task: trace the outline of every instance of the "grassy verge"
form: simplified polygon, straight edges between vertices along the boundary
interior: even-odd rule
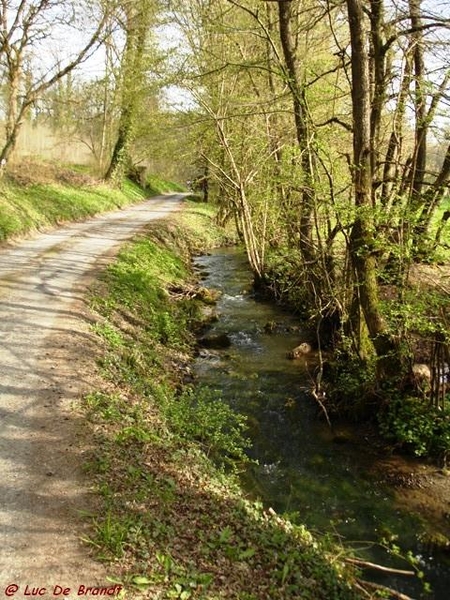
[[[294,525],[256,503],[246,500],[233,472],[245,458],[245,423],[208,390],[185,386],[193,345],[192,329],[201,317],[205,294],[193,286],[189,265],[189,254],[222,242],[224,234],[213,227],[211,210],[204,205],[192,203],[170,223],[158,223],[125,247],[93,292],[92,305],[98,316],[95,328],[103,344],[101,368],[105,383],[103,389],[93,391],[85,398],[84,409],[97,449],[88,467],[102,498],[102,510],[94,519],[91,543],[102,558],[112,562],[111,569],[120,581],[143,592],[150,598],[269,600],[338,600],[358,597],[333,548],[317,540],[302,526]]]
[[[172,191],[177,191],[182,192],[186,191],[184,187],[165,180],[159,176],[154,174],[152,175],[148,175],[145,182],[145,186],[147,190],[156,194]]]
[[[60,224],[66,222],[81,220],[99,213],[120,208],[130,204],[145,200],[149,196],[171,190],[177,191],[178,187],[157,177],[151,180],[151,188],[144,190],[127,179],[121,189],[113,189],[100,180],[95,179],[77,168],[65,168],[49,164],[22,163],[11,168],[0,182],[0,241],[25,234],[31,231]]]

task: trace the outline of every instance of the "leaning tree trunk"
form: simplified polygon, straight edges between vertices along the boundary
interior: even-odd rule
[[[297,142],[301,153],[301,162],[304,181],[303,185],[300,224],[300,249],[305,266],[310,274],[311,280],[310,284],[312,297],[320,293],[320,281],[315,272],[317,259],[313,237],[313,217],[316,199],[315,194],[312,143],[305,92],[305,86],[301,84],[295,36],[293,25],[294,21],[294,2],[278,1],[279,23],[280,37],[286,69],[287,84],[290,90],[293,104]]]
[[[112,181],[116,184],[120,185],[131,162],[130,150],[135,138],[137,116],[141,105],[143,95],[142,90],[145,80],[145,54],[151,16],[150,4],[145,0],[137,4],[130,4],[128,8],[126,38],[126,42],[122,67],[121,94],[120,118],[117,138],[109,167],[105,175],[105,179]]]

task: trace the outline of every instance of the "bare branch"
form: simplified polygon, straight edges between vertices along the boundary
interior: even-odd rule
[[[353,133],[353,127],[347,123],[343,121],[338,117],[332,117],[330,118],[324,122],[319,124],[315,124],[315,127],[320,128],[325,126],[331,124],[335,123],[340,125],[348,131]]]

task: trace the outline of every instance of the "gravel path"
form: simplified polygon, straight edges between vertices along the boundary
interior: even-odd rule
[[[86,545],[80,542],[84,527],[80,512],[87,511],[94,501],[82,472],[86,442],[80,435],[80,427],[72,404],[89,386],[95,354],[84,299],[87,287],[98,269],[106,265],[119,245],[152,220],[164,217],[180,206],[181,195],[159,196],[130,208],[71,225],[0,250],[0,557],[0,595],[21,598],[32,594],[33,588],[41,588],[40,597],[77,597],[98,595],[93,590],[86,591],[87,586],[109,586],[103,566],[92,559]]]

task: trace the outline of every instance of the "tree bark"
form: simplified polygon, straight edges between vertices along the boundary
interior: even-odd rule
[[[131,162],[130,150],[135,137],[136,120],[141,101],[143,80],[145,79],[144,59],[150,22],[150,10],[149,3],[145,0],[137,5],[130,5],[127,9],[126,42],[122,66],[121,97],[120,117],[117,137],[109,166],[105,175],[105,179],[110,181],[120,186]]]
[[[295,14],[293,8],[296,3],[290,0],[288,1],[278,1],[280,37],[286,68],[287,83],[291,92],[294,110],[295,125],[297,141],[301,152],[301,161],[303,174],[302,199],[300,222],[300,249],[306,267],[313,270],[317,257],[312,233],[313,229],[313,213],[315,206],[315,197],[313,159],[311,145],[311,135],[307,108],[305,88],[301,83],[300,69],[297,56],[295,35],[293,29],[293,25]]]
[[[349,248],[355,275],[355,289],[368,331],[378,358],[380,376],[390,376],[398,373],[397,354],[397,349],[393,339],[389,336],[385,322],[381,313],[379,303],[377,273],[377,262],[375,252],[375,232],[371,214],[372,210],[371,111],[371,104],[369,58],[363,8],[361,0],[347,0],[347,4],[351,42],[353,137],[353,172],[356,215],[351,231]]]
[[[424,80],[425,65],[424,61],[423,32],[420,30],[422,25],[421,12],[421,0],[409,0],[411,26],[414,31],[412,34],[413,46],[413,53],[415,84],[415,145],[413,163],[411,184],[412,204],[413,209],[420,205],[420,199],[425,177],[427,145],[427,132],[428,126],[426,116],[426,94]]]
[[[372,69],[373,85],[372,102],[370,119],[371,139],[372,139],[371,166],[372,172],[375,177],[378,167],[379,159],[378,159],[380,144],[380,136],[382,113],[386,98],[386,88],[387,84],[386,71],[386,53],[383,42],[384,10],[384,5],[383,0],[370,0],[371,41],[372,49]],[[373,201],[375,204],[375,197]]]

